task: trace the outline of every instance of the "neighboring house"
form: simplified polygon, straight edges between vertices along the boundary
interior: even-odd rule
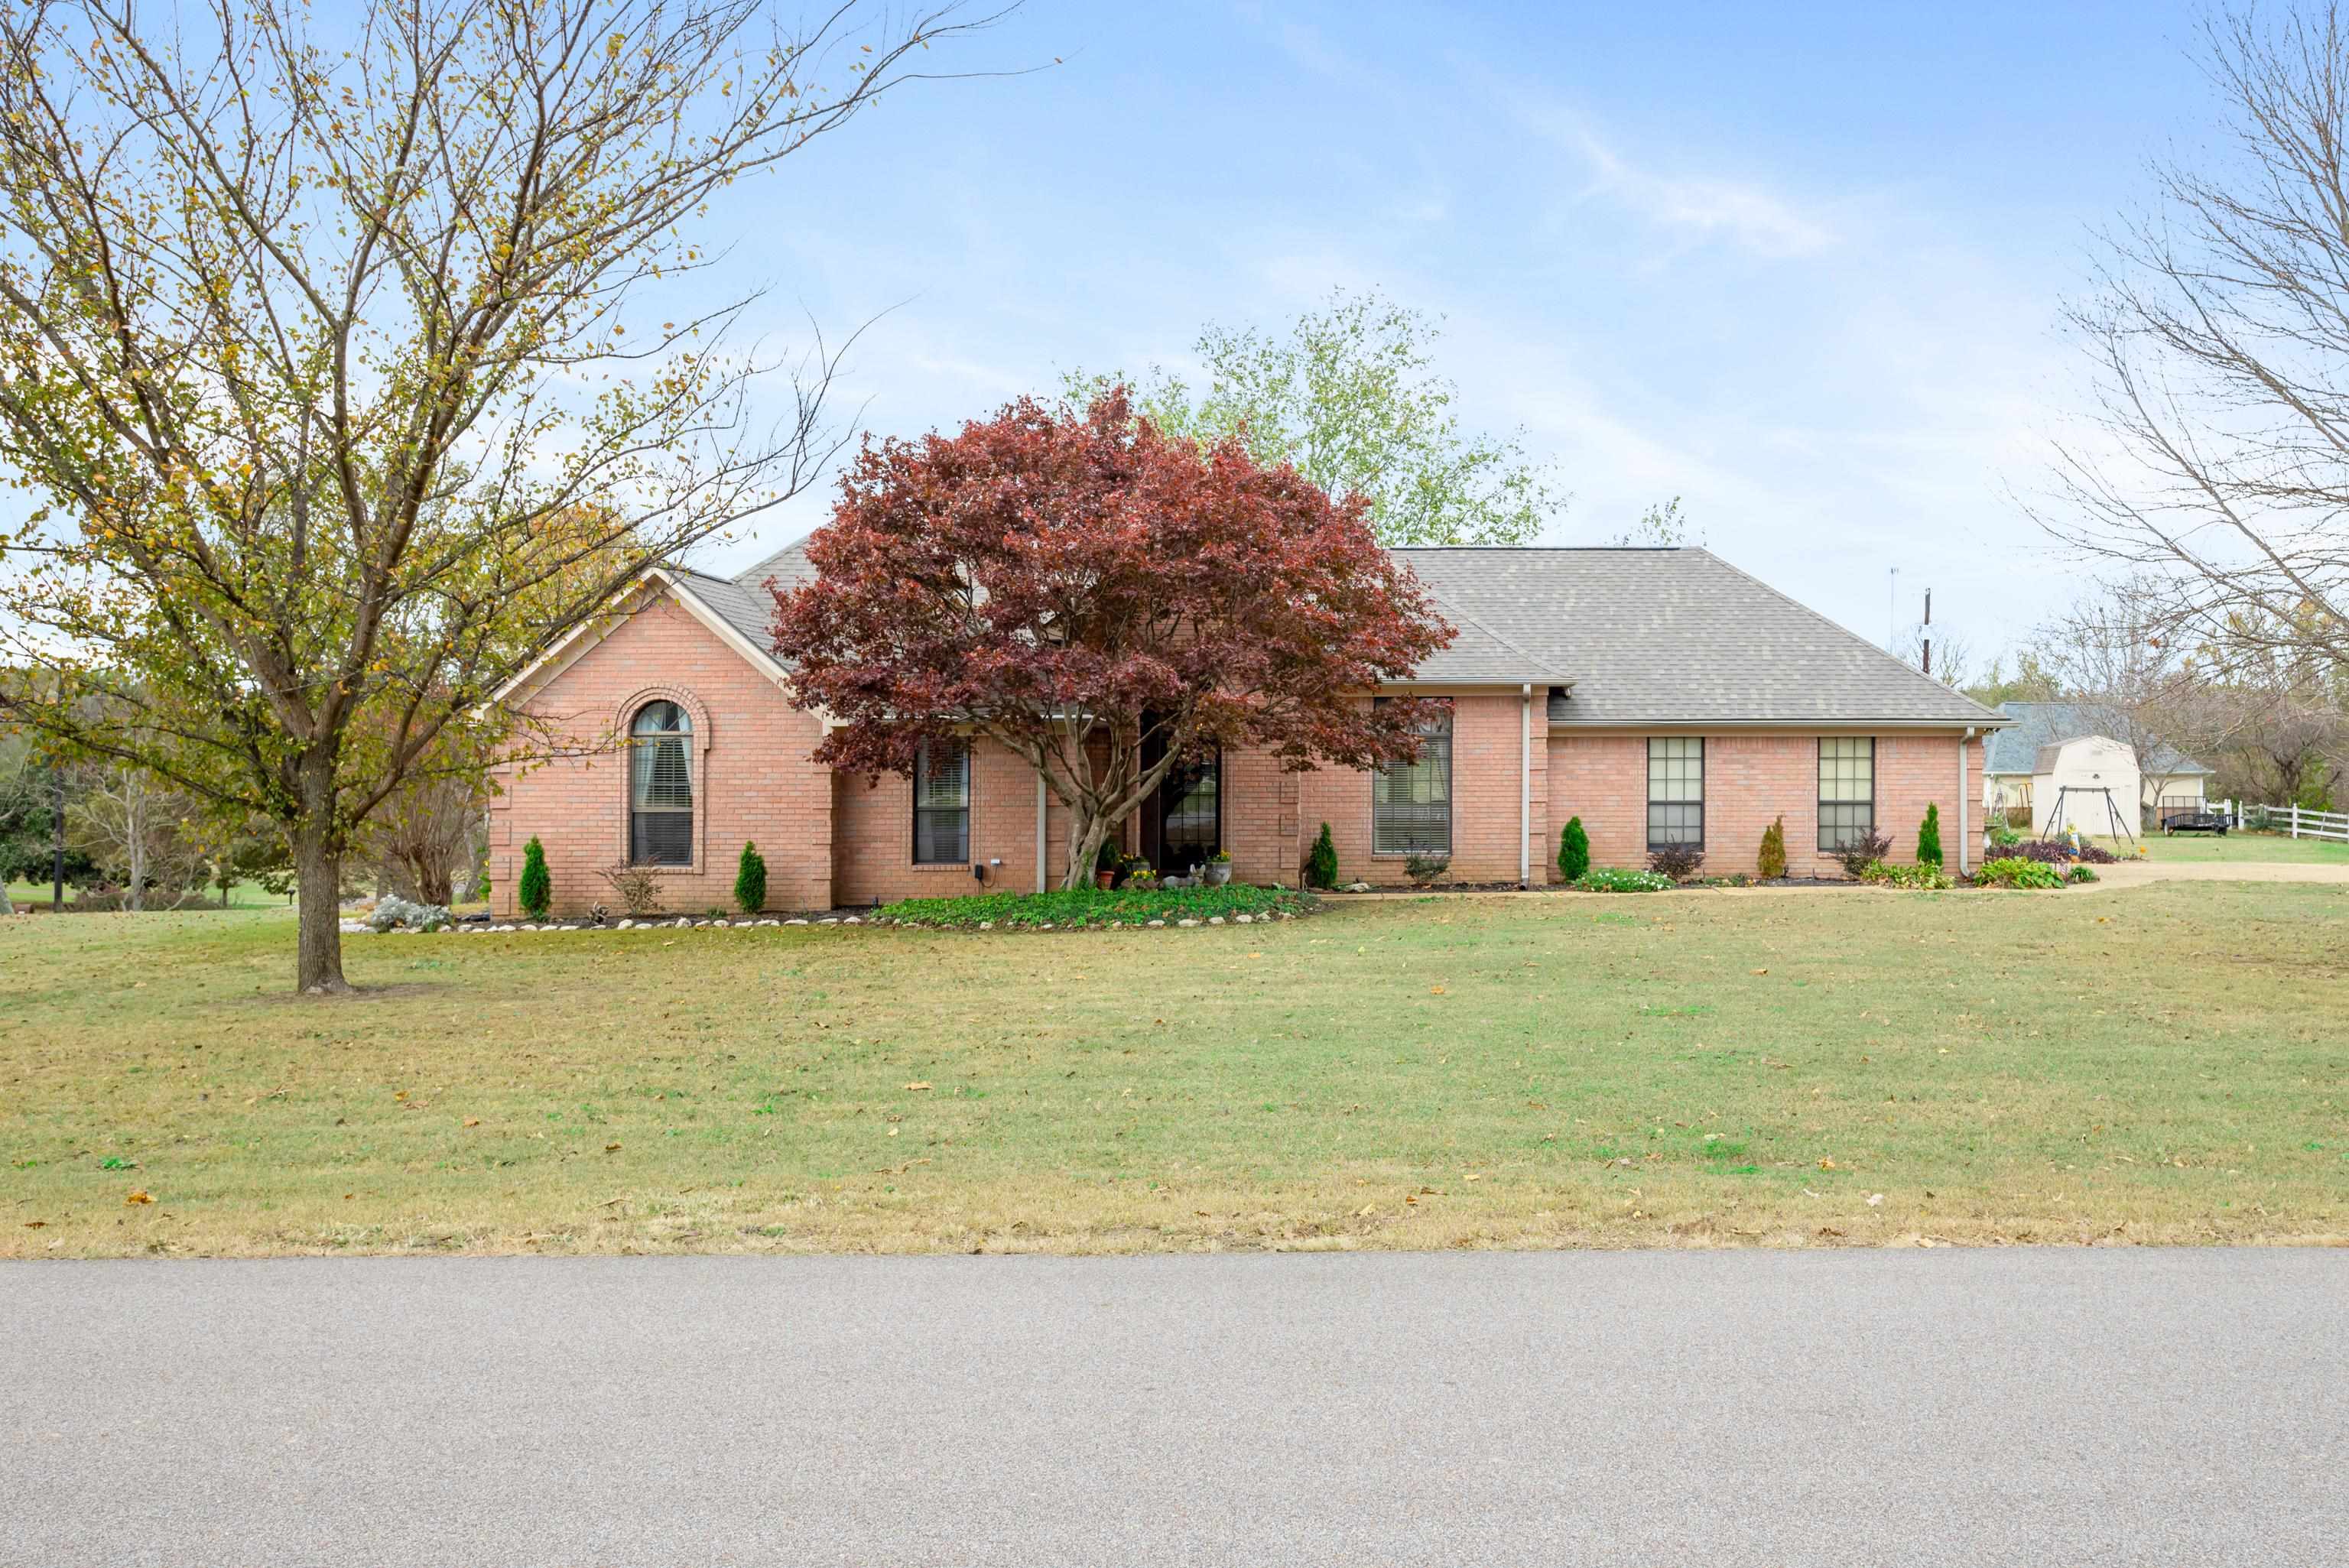
[[[2033,830],[2058,833],[2075,826],[2084,833],[2110,834],[2111,818],[2101,791],[2106,788],[2126,828],[2137,832],[2164,811],[2199,809],[2214,770],[2163,744],[2150,744],[2142,763],[2128,743],[2098,731],[2110,726],[2110,710],[2088,702],[2002,702],[1999,711],[2013,722],[1990,737],[1982,799],[1987,814],[2013,813]],[[2063,820],[2054,820],[2060,795]]]
[[[1124,847],[1171,871],[1225,850],[1240,882],[1294,883],[1322,822],[1330,824],[1344,880],[1402,884],[1413,853],[1448,854],[1452,880],[1499,883],[1554,882],[1560,829],[1578,814],[1599,866],[1639,866],[1663,841],[1701,843],[1708,873],[1754,872],[1763,831],[1782,816],[1791,872],[1820,872],[1845,839],[1879,828],[1909,861],[1928,804],[1940,804],[1953,866],[1967,859],[1969,806],[1982,799],[1982,734],[2009,722],[1701,549],[1434,548],[1400,550],[1459,636],[1395,691],[1448,698],[1449,721],[1407,767],[1287,772],[1262,752],[1229,752],[1177,772],[1123,828]],[[572,738],[581,755],[503,776],[492,809],[491,873],[501,912],[511,911],[523,844],[543,841],[560,910],[610,899],[598,872],[624,859],[654,867],[668,882],[666,907],[694,912],[728,905],[741,844],[760,844],[772,906],[811,910],[910,896],[1056,886],[1069,854],[1066,813],[1028,766],[992,743],[935,752],[914,779],[841,776],[810,759],[824,719],[792,704],[789,671],[770,653],[771,582],[789,588],[812,571],[797,544],[733,578],[656,572],[611,614],[558,647],[501,696]]]

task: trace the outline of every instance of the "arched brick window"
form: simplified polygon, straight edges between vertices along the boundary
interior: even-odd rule
[[[694,743],[692,717],[681,704],[657,698],[638,707],[629,726],[629,861],[637,865],[689,866],[694,862]]]

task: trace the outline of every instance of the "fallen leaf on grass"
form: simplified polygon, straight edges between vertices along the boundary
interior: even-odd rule
[[[1446,994],[1445,987],[1439,985],[1434,985],[1430,987],[1430,995],[1443,995]]]
[[[125,1205],[138,1205],[151,1204],[154,1201],[150,1194],[144,1190],[134,1190],[125,1197]]]
[[[617,1151],[622,1148],[622,1144],[618,1142],[613,1142],[605,1145],[604,1150],[607,1153]]]
[[[25,1222],[24,1228],[33,1229],[45,1228],[48,1222],[37,1220]]]
[[[480,1118],[469,1118],[464,1119],[462,1126],[469,1129],[480,1126]]]
[[[905,1091],[922,1091],[930,1090],[933,1087],[931,1083],[926,1081],[914,1081],[905,1083],[903,1087]]]
[[[1884,1195],[1879,1192],[1869,1196],[1866,1201],[1868,1205],[1871,1207],[1879,1206],[1884,1201]]]
[[[1765,967],[1756,968],[1751,971],[1754,975],[1760,976],[1767,975],[1769,973],[1769,969]]]
[[[1829,1157],[1821,1159],[1818,1162],[1818,1168],[1826,1171],[1837,1170],[1837,1162]]]

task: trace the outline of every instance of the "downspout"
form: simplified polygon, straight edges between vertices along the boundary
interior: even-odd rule
[[[1957,799],[1958,819],[1958,872],[1961,876],[1968,874],[1969,831],[1968,827],[1968,800],[1970,779],[1969,758],[1970,748],[1976,732],[1976,727],[1969,727],[1964,732],[1958,753],[1959,787]]]
[[[1530,820],[1531,684],[1522,686],[1521,699],[1520,855],[1519,881],[1521,888],[1530,886]]]
[[[1047,892],[1047,785],[1044,773],[1040,766],[1036,775],[1035,823],[1035,891],[1039,893]]]

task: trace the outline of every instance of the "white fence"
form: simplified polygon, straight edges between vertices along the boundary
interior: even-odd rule
[[[2247,806],[2239,801],[2220,804],[2223,811],[2231,804],[2233,820],[2237,826],[2263,827],[2272,831],[2288,832],[2291,837],[2349,842],[2349,813],[2319,811],[2293,806],[2284,807]]]

